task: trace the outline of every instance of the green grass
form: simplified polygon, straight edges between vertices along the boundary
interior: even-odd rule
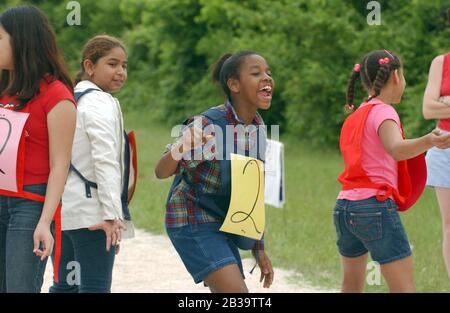
[[[309,144],[293,138],[281,138],[285,145],[286,183],[286,203],[283,209],[267,207],[266,216],[266,248],[274,266],[295,270],[303,274],[307,282],[318,286],[339,289],[341,276],[339,256],[335,244],[336,237],[332,219],[332,210],[340,187],[336,179],[342,168],[341,158],[336,151],[324,149],[311,149]],[[139,179],[134,200],[131,205],[133,217],[136,225],[151,232],[160,234],[164,233],[164,206],[171,179],[160,181],[154,177],[154,166],[164,150],[166,144],[172,141],[169,127],[152,123],[150,118],[151,112],[130,112],[125,115],[127,129],[132,129],[136,131],[139,153]],[[441,250],[441,221],[439,211],[433,190],[427,189],[417,205],[408,212],[401,214],[409,239],[414,248],[415,278],[417,290],[421,292],[449,292],[450,283],[445,270]],[[383,280],[381,286],[365,286],[368,292],[387,292],[386,284]]]

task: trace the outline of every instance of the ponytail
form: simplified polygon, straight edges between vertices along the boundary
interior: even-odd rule
[[[88,77],[87,73],[83,70],[79,70],[76,75],[74,79],[74,84],[76,85],[81,81],[88,79]]]
[[[241,64],[245,57],[252,55],[258,55],[258,53],[251,51],[241,51],[233,54],[227,53],[221,56],[216,62],[213,67],[212,72],[212,78],[213,82],[220,84],[222,90],[228,99],[231,99],[231,92],[228,86],[228,80],[232,78],[237,79],[239,78]]]

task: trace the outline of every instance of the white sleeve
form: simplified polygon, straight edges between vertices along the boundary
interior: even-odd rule
[[[120,153],[120,142],[121,138],[117,138],[116,129],[120,127],[120,122],[116,116],[113,105],[110,100],[102,95],[96,94],[89,97],[96,101],[88,101],[90,102],[83,115],[85,130],[90,141],[95,181],[98,186],[98,196],[101,206],[104,220],[123,219],[122,215],[121,196],[121,167],[117,158]]]

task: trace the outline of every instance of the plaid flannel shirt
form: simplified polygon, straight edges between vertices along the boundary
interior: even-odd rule
[[[206,209],[196,206],[195,201],[195,192],[193,187],[183,179],[174,189],[172,195],[168,201],[166,207],[166,214],[165,223],[168,228],[182,227],[188,224],[215,222],[223,223],[223,220],[211,215]],[[186,175],[187,180],[198,187],[205,193],[214,193],[218,191],[220,187],[220,161],[214,159],[214,153],[207,149],[203,149],[203,156],[200,160],[194,157],[190,159],[182,159],[179,163],[175,175],[183,174]],[[226,112],[226,118],[229,125],[244,125],[244,123],[237,115],[231,103],[227,100],[225,104],[215,107],[218,109]],[[192,128],[202,131],[211,123],[209,119],[201,115],[190,118],[185,129]],[[256,131],[246,136],[244,142],[239,141],[235,134],[235,142],[248,153],[250,145],[256,144]],[[263,118],[257,113],[252,123],[254,126],[264,125]],[[264,237],[261,240],[257,241],[253,250],[264,250]],[[172,146],[172,144],[167,145],[165,153],[169,152]],[[194,121],[201,118],[201,124]]]

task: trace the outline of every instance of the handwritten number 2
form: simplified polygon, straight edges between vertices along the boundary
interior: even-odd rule
[[[12,126],[10,121],[5,118],[0,117],[0,121],[2,120],[6,121],[6,122],[8,126],[8,131],[4,142],[2,146],[0,146],[0,155],[2,154],[5,149],[8,142],[10,138],[12,130]],[[7,174],[1,169],[0,168],[0,173],[5,174]]]
[[[258,174],[258,186],[257,191],[256,198],[253,204],[251,211],[248,213],[244,211],[236,211],[230,218],[231,222],[235,223],[239,223],[243,222],[248,219],[250,219],[251,220],[256,231],[259,235],[262,232],[258,230],[258,229],[252,215],[258,201],[260,195],[261,177],[260,172],[260,168],[258,162],[255,160],[250,160],[245,164],[242,175],[243,174],[245,174],[247,167],[248,166],[252,163],[253,163],[257,166]],[[241,213],[244,217],[241,219],[236,219],[235,221],[235,215],[236,215]]]

